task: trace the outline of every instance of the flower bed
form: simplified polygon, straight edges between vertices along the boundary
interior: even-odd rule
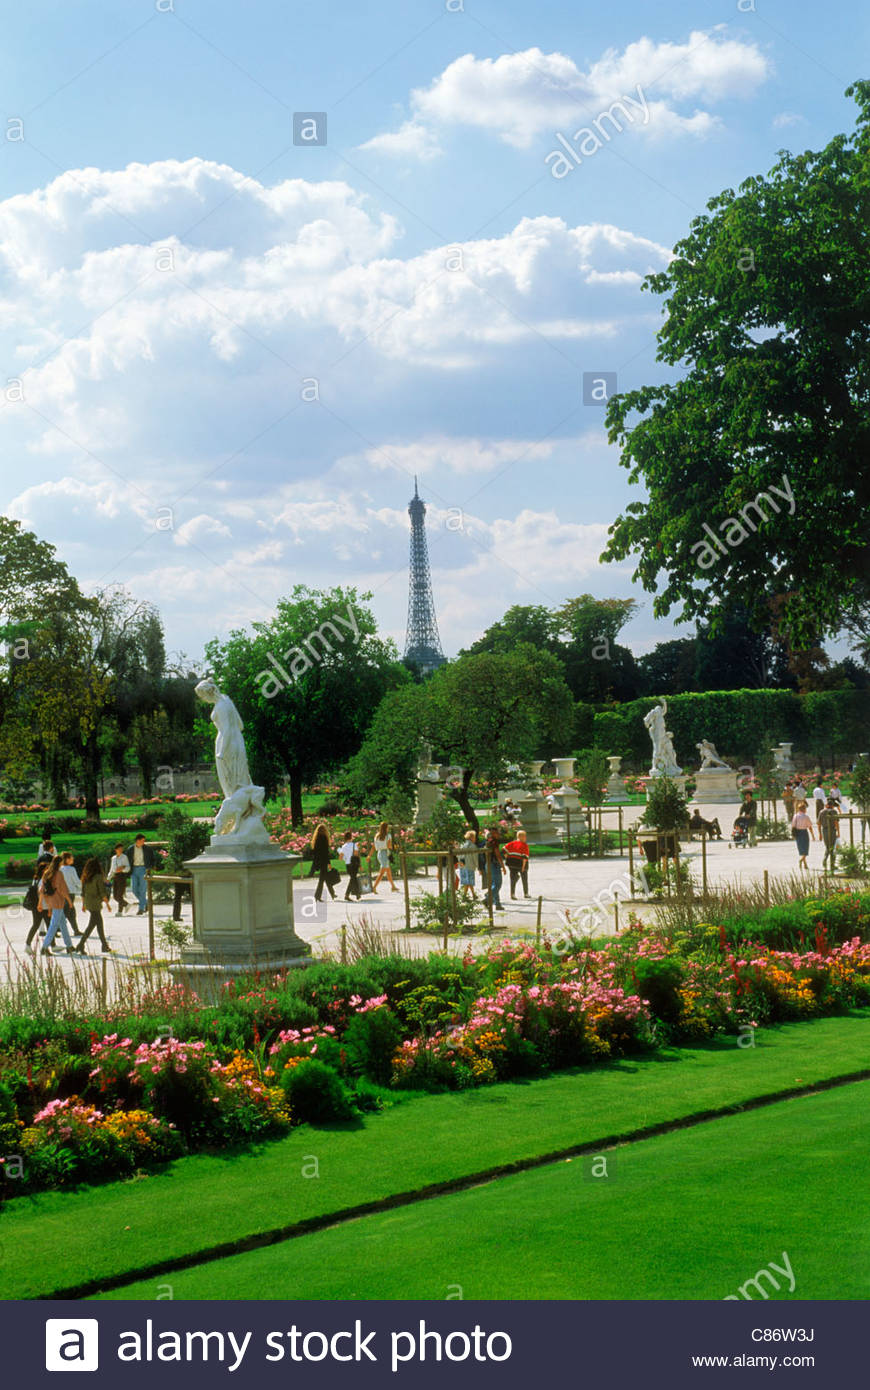
[[[505,941],[478,956],[368,957],[349,965],[320,960],[304,971],[226,983],[220,1003],[208,1005],[178,986],[157,987],[91,1018],[0,1016],[0,1193],[127,1175],[185,1152],[268,1139],[300,1121],[335,1122],[380,1106],[390,1090],[463,1088],[621,1058],[670,1043],[705,1040],[726,1032],[750,1038],[760,1025],[834,1014],[870,1004],[870,897],[843,894],[793,905],[798,944],[784,945],[762,913],[757,924],[765,941],[712,921],[678,931],[634,922],[620,937],[599,943],[543,940],[541,948]]]

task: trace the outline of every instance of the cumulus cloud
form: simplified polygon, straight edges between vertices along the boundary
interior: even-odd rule
[[[358,148],[392,156],[403,157],[417,161],[429,161],[442,152],[438,141],[432,130],[417,120],[410,120],[403,123],[397,131],[383,133],[375,136],[362,144]]]
[[[551,585],[558,601],[601,546],[592,531],[568,531],[552,514],[527,511],[503,490],[517,458],[526,470],[559,467],[558,447],[544,434],[581,404],[581,370],[626,360],[650,341],[656,311],[637,294],[643,276],[668,264],[668,249],[623,227],[545,217],[522,218],[503,235],[401,254],[401,227],[348,185],[290,180],[268,187],[214,162],[188,159],[114,171],[72,170],[38,191],[0,202],[0,341],[21,382],[21,393],[0,394],[8,512],[54,543],[85,586],[124,581],[164,610],[172,644],[193,648],[202,637],[264,616],[294,584],[353,583],[376,590],[379,615],[400,637],[407,602],[408,502],[414,473],[425,479],[441,598],[448,608],[477,583],[522,602],[522,584]],[[486,497],[502,524],[465,516],[460,531],[447,527],[465,496],[498,475],[500,488]],[[523,393],[543,406],[532,415],[513,404]]]
[[[610,49],[583,71],[570,56],[559,52],[544,53],[539,47],[491,58],[478,58],[470,52],[453,61],[428,87],[411,92],[412,117],[397,133],[373,137],[363,148],[377,148],[383,153],[413,153],[408,144],[437,140],[437,129],[464,126],[489,131],[514,148],[528,148],[541,133],[587,124],[621,98],[641,89],[649,110],[646,118],[631,121],[631,129],[658,135],[706,135],[718,125],[718,118],[706,108],[683,112],[678,107],[701,97],[706,104],[752,95],[769,75],[770,63],[755,43],[723,37],[721,27],[708,31],[693,31],[682,45],[643,37],[621,51]]]

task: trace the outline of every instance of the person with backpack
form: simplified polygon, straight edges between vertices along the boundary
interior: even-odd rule
[[[71,901],[66,881],[61,872],[61,859],[56,855],[41,877],[39,905],[42,910],[50,912],[49,926],[41,950],[43,957],[52,955],[51,946],[58,930],[61,931],[68,954],[75,951],[68,930],[65,909]]]
[[[102,913],[103,907],[110,911],[109,894],[109,885],[98,858],[92,856],[85,864],[81,875],[83,908],[90,914],[88,924],[76,949],[78,953],[84,955],[87,940],[94,930],[98,932],[103,953],[113,953],[105,935]]]

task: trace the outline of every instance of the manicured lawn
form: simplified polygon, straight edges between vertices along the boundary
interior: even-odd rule
[[[763,1030],[754,1048],[740,1049],[732,1039],[714,1047],[672,1050],[650,1058],[458,1093],[411,1098],[352,1127],[316,1128],[305,1126],[254,1154],[202,1156],[181,1160],[164,1174],[65,1194],[52,1193],[10,1200],[0,1212],[0,1298],[29,1298],[189,1254],[220,1243],[451,1180],[720,1107],[738,1106],[752,1098],[858,1071],[870,1065],[870,1011],[851,1016]],[[309,1177],[312,1156],[318,1160],[319,1177]],[[847,1171],[835,1188],[854,1179]]]
[[[623,1146],[597,1161],[599,1177],[591,1176],[592,1160],[577,1158],[406,1207],[162,1277],[176,1299],[258,1299],[264,1296],[286,1299],[654,1299],[721,1300],[743,1288],[752,1300],[765,1295],[747,1282],[773,1263],[777,1287],[765,1277],[760,1287],[774,1300],[870,1298],[870,1174],[866,1160],[870,1138],[870,1081]],[[153,1279],[106,1296],[153,1300],[160,1291]]]

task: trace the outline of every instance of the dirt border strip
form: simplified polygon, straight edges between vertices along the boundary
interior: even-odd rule
[[[859,1071],[764,1095],[626,1132],[482,1170],[406,1192],[391,1195],[254,1234],[105,1278],[92,1280],[35,1296],[35,1301],[58,1300],[79,1300],[131,1284],[267,1247],[368,1216],[467,1190],[510,1175],[526,1172],[571,1158],[612,1149],[809,1095],[819,1094],[843,1086],[870,1080],[870,1067]]]

